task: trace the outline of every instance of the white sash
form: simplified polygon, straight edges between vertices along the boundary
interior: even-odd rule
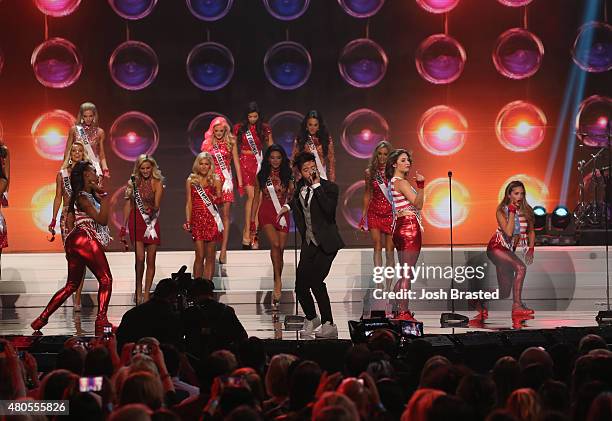
[[[88,155],[89,160],[92,162],[95,168],[98,175],[101,176],[103,175],[101,167],[99,161],[98,156],[94,152],[87,135],[82,125],[76,125],[76,129],[79,136],[79,140],[83,142]]]
[[[64,190],[67,196],[71,196],[72,194],[72,190],[70,180],[70,174],[67,169],[61,169],[60,173],[62,177],[63,185]]]
[[[306,143],[311,150],[309,151],[314,155],[317,168],[321,178],[328,180],[325,166],[323,164],[320,158],[316,147],[312,139],[310,135]]]
[[[6,232],[6,225],[4,217],[2,213],[0,211],[0,234],[5,234]]]
[[[154,218],[151,220],[150,216],[145,212],[145,207],[137,187],[133,184],[133,189],[135,201],[137,207],[147,227],[144,234],[144,238],[156,239],[158,236],[156,231],[155,226],[159,212],[156,213]]]
[[[233,191],[233,187],[232,176],[230,171],[226,165],[224,159],[218,146],[215,142],[213,145],[213,153],[218,164],[223,174],[224,178],[222,189],[223,193],[229,193]]]
[[[260,173],[259,172],[261,168],[261,164],[263,160],[262,151],[259,151],[256,144],[250,129],[247,129],[245,133],[247,140],[252,152],[255,156],[257,161],[257,169],[256,173]]]
[[[389,197],[388,193],[388,189],[379,171],[376,171],[376,175],[375,175],[377,183],[384,196],[389,202],[391,204],[393,203],[392,198]]]
[[[216,207],[209,198],[203,188],[198,184],[193,184],[196,191],[201,198],[203,202],[215,220],[219,232],[223,232],[224,226],[223,228],[223,223],[219,214]]]
[[[270,177],[269,176],[266,182],[266,185],[277,214],[279,214],[282,208],[272,181]],[[284,214],[280,219],[280,222],[279,222],[282,227],[287,227],[286,218]]]

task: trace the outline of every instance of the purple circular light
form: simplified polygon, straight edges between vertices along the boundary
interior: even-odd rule
[[[53,110],[44,113],[35,119],[31,129],[31,134],[36,152],[42,157],[46,159],[59,161],[63,160],[66,143],[70,129],[75,124],[76,120],[74,116],[68,112],[63,110]]]
[[[79,5],[82,0],[35,0],[35,3],[40,12],[46,15],[56,17],[62,17],[70,14],[74,12]]]
[[[201,152],[201,146],[204,139],[204,134],[208,129],[213,119],[217,117],[223,117],[228,123],[232,127],[230,120],[223,114],[216,112],[203,112],[192,119],[187,128],[187,140],[189,148],[195,157],[197,155]]]
[[[128,90],[138,90],[143,89],[150,85],[155,79],[157,75],[159,66],[157,56],[154,50],[145,43],[137,41],[126,41],[118,46],[111,55],[109,62],[109,68],[111,76],[115,83],[121,87]]]
[[[51,38],[38,46],[34,49],[31,59],[31,64],[37,79],[42,85],[52,88],[62,88],[70,86],[78,80],[82,71],[82,64],[80,56],[74,44],[69,41],[62,38]]]
[[[235,67],[233,55],[228,48],[218,43],[212,42],[206,42],[197,45],[192,49],[188,56],[186,65],[188,77],[195,86],[205,91],[213,91],[221,89],[229,83],[233,76]]]
[[[416,0],[418,5],[428,12],[438,14],[445,13],[450,11],[456,7],[460,0]]]
[[[600,147],[608,147],[608,136],[610,131],[612,115],[612,99],[608,97],[597,95],[593,95],[583,101],[580,106],[576,117],[575,126],[578,138],[587,146]]]
[[[498,0],[498,2],[506,6],[513,7],[521,7],[527,5],[533,1],[534,0]]]
[[[271,128],[274,142],[282,146],[289,157],[290,157],[293,151],[293,144],[299,132],[300,125],[304,119],[304,115],[295,111],[282,111],[272,116],[269,121]]]
[[[145,114],[137,111],[131,111],[125,113],[117,118],[113,123],[110,130],[110,136],[111,146],[116,155],[127,161],[134,161],[142,154],[153,154],[157,148],[159,141],[159,131],[158,127],[152,118]]]
[[[360,180],[349,186],[343,195],[341,210],[342,214],[349,225],[356,229],[358,229],[362,214],[362,210],[363,206],[362,202],[363,198],[363,191],[365,187],[365,180]]]
[[[359,18],[365,18],[370,17],[378,13],[384,4],[385,0],[338,0],[338,2],[345,12],[354,17]]]
[[[125,19],[132,20],[136,20],[141,19],[149,15],[153,10],[157,4],[157,0],[108,0],[111,7],[117,14]]]
[[[443,34],[436,34],[429,37],[422,42],[416,52],[416,66],[419,73],[424,79],[434,84],[445,84],[450,83],[458,79],[462,72],[466,61],[466,52],[459,42],[447,35]]]
[[[363,108],[351,112],[344,120],[342,124],[341,142],[347,152],[353,156],[359,158],[366,159],[370,158],[376,145],[381,141],[388,139],[389,133],[389,127],[387,121],[378,113],[370,109]]]
[[[541,144],[544,139],[547,121],[545,115],[540,108],[521,100],[510,103],[503,107],[497,116],[495,125],[497,138],[504,147],[513,152],[524,152],[534,150]]]
[[[376,85],[384,78],[388,63],[388,59],[384,50],[375,42],[369,39],[362,38],[351,41],[344,47],[339,57],[338,64],[341,76],[350,84],[359,88],[368,88]]]
[[[233,4],[233,0],[186,0],[187,5],[192,14],[199,19],[205,21],[215,21],[224,17],[230,10]]]
[[[612,70],[612,25],[602,22],[590,22],[581,26],[572,49],[572,58],[579,67],[587,72],[598,73]]]
[[[266,53],[264,59],[264,71],[267,78],[273,85],[280,89],[287,90],[292,90],[300,87],[305,84],[309,77],[312,69],[312,61],[309,52],[300,44],[290,41],[285,41],[273,45]]]
[[[541,66],[544,50],[543,45],[539,38],[532,33],[522,28],[514,28],[504,32],[504,33],[498,37],[492,56],[494,64],[498,72],[504,76],[513,79],[522,79],[527,78],[535,74]]]
[[[287,21],[297,19],[305,13],[309,6],[310,0],[263,0],[266,9],[271,15],[280,20]]]
[[[453,108],[443,105],[439,105],[431,108],[424,113],[421,118],[418,127],[418,133],[419,141],[423,147],[431,154],[441,156],[447,156],[458,152],[464,146],[467,136],[468,125],[466,119],[460,112]]]

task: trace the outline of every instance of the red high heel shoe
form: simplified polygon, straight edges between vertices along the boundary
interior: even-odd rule
[[[42,318],[44,317],[38,316],[30,325],[34,331],[37,332],[41,330],[48,322],[48,319]]]
[[[513,318],[517,317],[532,316],[535,314],[535,310],[525,307],[522,303],[520,307],[513,307],[511,313]]]

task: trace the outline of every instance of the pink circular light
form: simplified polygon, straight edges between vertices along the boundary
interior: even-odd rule
[[[459,151],[464,146],[467,136],[468,125],[464,116],[455,109],[444,105],[439,105],[431,108],[424,113],[421,118],[418,127],[418,135],[421,145],[429,152],[434,155],[442,156],[451,155]]]
[[[572,47],[572,59],[582,70],[593,73],[597,73],[606,72],[612,70],[612,26],[606,22],[589,22],[582,25]]]
[[[75,124],[76,120],[74,116],[68,112],[63,110],[53,110],[40,115],[34,122],[31,129],[31,133],[36,152],[42,157],[46,159],[59,161],[63,160],[66,142],[71,127]]]
[[[609,122],[612,117],[612,99],[608,97],[597,95],[593,95],[583,101],[580,106],[576,118],[575,125],[577,137],[587,146],[600,147],[607,147],[608,141]]]
[[[78,80],[82,71],[82,62],[76,46],[71,42],[62,38],[52,38],[45,41],[34,49],[31,59],[31,64],[37,79],[42,85],[52,88],[62,88],[70,86]]]
[[[437,178],[426,185],[425,192],[425,203],[422,213],[425,220],[434,227],[444,229],[450,227],[449,208],[449,192],[448,179],[444,178]],[[455,180],[452,180],[452,205],[453,227],[459,226],[467,220],[471,206],[469,190],[463,184]]]
[[[514,152],[523,152],[530,151],[537,148],[541,144],[544,139],[547,121],[545,116],[541,109],[531,104],[524,101],[515,101],[504,106],[497,116],[495,125],[497,138],[504,147]]]
[[[540,39],[532,33],[522,28],[512,28],[499,36],[496,43],[492,56],[494,64],[499,73],[506,77],[513,79],[522,79],[527,78],[535,74],[539,69],[543,60],[544,48]]]
[[[384,117],[375,111],[365,108],[352,111],[344,120],[342,124],[341,138],[341,142],[347,152],[356,158],[366,159],[370,157],[374,149],[379,142],[388,138],[389,134],[389,126]]]
[[[416,0],[418,5],[425,10],[431,13],[439,14],[448,12],[456,7],[460,0]]]
[[[60,17],[68,15],[74,12],[79,5],[82,0],[35,0],[35,3],[38,9],[44,14],[50,16],[56,17]]]
[[[53,203],[55,195],[56,186],[55,183],[51,183],[39,188],[32,197],[31,202],[31,213],[34,224],[41,232],[48,232],[48,226],[49,222],[53,216]]]
[[[153,119],[146,114],[136,111],[130,111],[117,118],[113,123],[110,130],[110,136],[111,146],[114,152],[121,158],[127,161],[134,161],[142,154],[153,154],[157,148],[159,141],[159,130],[157,125]]]
[[[360,180],[349,186],[343,195],[341,210],[342,214],[349,225],[357,229],[362,215],[362,200],[365,184],[365,180]]]
[[[533,1],[534,0],[498,0],[498,2],[506,6],[513,7],[519,7],[527,5]]]
[[[417,70],[422,77],[429,82],[435,84],[445,84],[450,83],[459,78],[463,70],[466,59],[466,54],[465,50],[461,44],[453,38],[444,34],[436,34],[428,37],[421,43],[417,50],[415,59]]]
[[[515,180],[519,180],[525,185],[526,195],[526,199],[530,206],[542,206],[546,208],[548,204],[549,194],[549,190],[546,184],[538,178],[524,174],[516,174],[506,179],[501,185],[498,194],[498,202],[501,202],[504,196],[506,186],[511,182]]]

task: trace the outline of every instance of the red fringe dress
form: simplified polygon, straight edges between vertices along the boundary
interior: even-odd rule
[[[191,221],[190,219],[192,237],[193,241],[202,241],[206,242],[217,241],[222,241],[222,232],[218,229],[217,224],[213,216],[209,211],[193,184],[191,186],[191,201],[192,205],[191,210]],[[210,200],[215,204],[215,188],[210,185],[203,187],[203,189]]]
[[[240,146],[239,153],[240,166],[243,186],[255,186],[257,182],[256,178],[257,172],[257,158],[253,153],[246,136],[246,130],[242,134],[239,142]],[[271,134],[271,129],[269,125],[263,123],[262,127],[264,139],[259,139],[255,125],[249,125],[249,129],[252,135],[258,151],[263,154],[264,144]],[[237,136],[243,124],[238,124],[234,126],[234,135]]]
[[[286,213],[284,217],[286,226],[281,226],[281,224],[276,222],[277,213],[269,191],[267,186],[260,186],[262,193],[262,199],[258,215],[259,226],[262,227],[266,225],[273,225],[277,231],[288,232],[289,230],[289,219]],[[282,206],[287,203],[288,193],[288,189],[283,186],[281,182],[279,170],[271,170],[270,177],[280,204]]]
[[[386,194],[382,191],[377,180],[376,173],[370,178],[366,172],[366,183],[370,183],[371,194],[367,212],[367,222],[368,230],[376,229],[386,234],[392,234],[393,220],[393,211],[392,206],[388,199]],[[382,178],[386,192],[388,188],[388,182],[385,177],[383,165],[377,169],[377,173]]]
[[[130,235],[130,239],[133,245],[135,240],[141,242],[146,245],[151,244],[160,245],[161,238],[160,235],[159,212],[154,227],[156,234],[156,238],[146,237],[144,235],[147,229],[147,225],[145,223],[140,211],[136,208],[136,235],[134,236],[132,228],[134,224],[134,209],[132,206],[128,221],[128,228]],[[138,176],[137,185],[138,192],[143,202],[144,207],[151,209],[155,207],[155,194],[153,190],[151,178],[146,180]],[[124,197],[128,200],[133,200],[132,195]]]

